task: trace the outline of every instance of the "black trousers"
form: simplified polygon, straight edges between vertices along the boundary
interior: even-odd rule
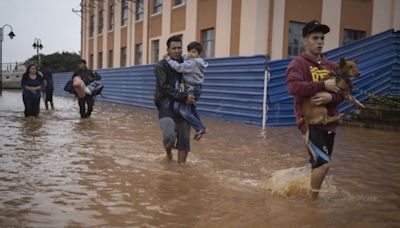
[[[46,89],[44,92],[44,100],[45,104],[47,102],[53,102],[53,89]]]
[[[32,116],[37,116],[39,115],[40,107],[40,97],[37,97],[23,96],[23,101],[25,108],[24,112],[25,116],[25,117]]]
[[[78,102],[80,111],[81,118],[86,118],[90,116],[93,110],[94,103],[95,101],[93,96],[86,95],[84,98],[78,98]],[[86,106],[87,104],[87,108],[86,110]]]

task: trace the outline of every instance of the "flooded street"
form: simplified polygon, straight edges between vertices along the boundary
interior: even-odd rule
[[[321,227],[400,227],[400,147],[399,132],[346,127],[340,127],[336,139],[331,170],[323,186],[320,199],[313,202],[305,195],[308,185],[307,157],[299,131],[294,127],[275,127],[262,131],[260,127],[205,118],[205,123],[209,131],[200,142],[191,141],[192,150],[185,165],[177,165],[175,152],[173,163],[166,162],[156,111],[128,106],[97,102],[91,119],[80,120],[77,101],[71,98],[55,97],[55,111],[47,111],[42,107],[39,119],[24,119],[23,114],[23,104],[20,92],[4,90],[0,101],[0,227]]]

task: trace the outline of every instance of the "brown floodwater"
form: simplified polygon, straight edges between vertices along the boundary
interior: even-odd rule
[[[39,119],[24,119],[21,92],[5,90],[0,99],[0,227],[321,227],[400,227],[400,138],[398,132],[346,127],[339,128],[335,146],[331,170],[322,188],[319,201],[310,201],[306,194],[308,185],[308,173],[307,158],[300,133],[295,127],[272,127],[262,131],[260,127],[205,118],[209,133],[198,142],[192,142],[192,150],[185,165],[177,165],[175,153],[173,162],[169,163],[165,160],[156,110],[97,102],[93,116],[89,119],[80,120],[76,99],[55,96],[55,112],[42,109]]]

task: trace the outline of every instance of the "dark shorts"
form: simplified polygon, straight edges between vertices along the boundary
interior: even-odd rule
[[[177,122],[175,121],[170,117],[164,117],[159,120],[160,122],[160,127],[163,137],[163,143],[165,148],[168,149],[176,148],[176,149],[185,151],[189,152],[190,150],[190,124],[186,121],[185,120]]]
[[[316,128],[311,128],[310,131],[310,143],[309,147],[311,151],[310,158],[310,162],[313,169],[321,166],[326,163],[330,162],[330,158],[332,154],[334,142],[335,134],[334,132],[330,132]]]

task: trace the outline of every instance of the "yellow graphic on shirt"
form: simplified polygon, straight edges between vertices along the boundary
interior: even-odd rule
[[[329,73],[329,71],[325,69],[319,69],[316,67],[314,67],[310,66],[310,71],[312,75],[312,79],[315,83],[315,81],[319,81],[327,77]]]
[[[180,83],[179,86],[179,92],[184,92],[185,86],[185,84],[184,83]]]

